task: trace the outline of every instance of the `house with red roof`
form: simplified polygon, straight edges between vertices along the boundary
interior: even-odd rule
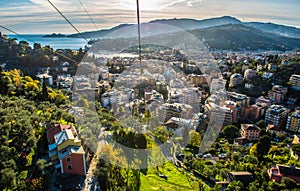
[[[85,152],[82,146],[82,144],[76,129],[73,125],[53,124],[47,128],[47,138],[49,145],[48,144],[49,152],[49,156],[53,162],[57,161],[58,165],[57,166],[61,168],[61,174],[67,174],[80,175],[85,176],[87,171],[86,167]]]

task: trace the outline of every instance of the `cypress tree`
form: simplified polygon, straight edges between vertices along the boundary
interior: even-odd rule
[[[42,100],[44,101],[48,100],[48,95],[49,97],[48,90],[46,83],[46,80],[44,76],[43,80],[42,89]]]

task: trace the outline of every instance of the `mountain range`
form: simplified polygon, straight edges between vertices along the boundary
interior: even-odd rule
[[[154,20],[147,23],[141,23],[141,33],[143,37],[175,32],[179,30],[183,30],[187,31],[205,42],[205,44],[212,49],[229,50],[300,50],[300,29],[295,27],[288,26],[271,23],[253,22],[243,22],[234,17],[228,16],[200,20],[190,19],[168,19]],[[90,39],[109,38],[130,38],[137,35],[137,26],[132,24],[122,24],[110,29],[105,29],[97,31],[84,32],[82,33],[85,37]],[[72,34],[67,37],[82,37],[78,34]]]

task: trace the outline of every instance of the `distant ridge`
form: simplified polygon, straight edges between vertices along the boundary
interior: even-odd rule
[[[236,51],[247,50],[278,50],[282,51],[293,50],[300,50],[300,39],[295,38],[291,38],[267,32],[264,32],[258,29],[248,26],[241,24],[229,24],[220,26],[201,29],[197,29],[189,31],[193,35],[200,39],[204,39],[204,43],[212,49],[223,50],[232,50]]]
[[[222,16],[224,17],[219,17],[201,20],[189,19],[166,19],[150,21],[149,23],[156,23],[169,25],[180,28],[186,30],[198,29],[211,27],[216,26],[231,24],[238,24],[242,23],[241,21],[233,17],[229,16]]]
[[[233,17],[229,16],[222,16],[224,17],[219,17],[201,20],[191,19],[186,18],[176,19],[177,18],[172,19],[168,19],[154,20],[147,23],[142,23],[143,26],[146,26],[148,24],[160,24],[172,26],[180,29],[187,30],[197,29],[201,28],[205,28],[229,24],[238,24],[242,23],[241,21]],[[96,31],[84,32],[82,33],[86,38],[95,39],[103,37],[107,35],[108,34],[126,27],[132,26],[135,24],[122,24],[117,26],[110,29],[104,29]],[[71,34],[73,35],[69,35],[69,37],[73,37],[80,38],[82,37],[78,34]]]
[[[84,32],[82,33],[86,38],[95,39],[105,36],[117,30],[127,27],[134,25],[132,24],[121,24],[117,26],[110,29],[104,29],[96,31]],[[76,38],[80,38],[82,37],[78,34],[71,34],[73,35],[69,35],[68,37]]]
[[[143,36],[166,34],[166,32],[157,28],[150,27],[151,25],[160,24],[174,27],[174,31],[167,31],[172,33],[176,30],[185,30],[190,32],[197,37],[205,42],[212,49],[241,50],[300,50],[300,30],[299,28],[271,23],[253,22],[243,22],[232,16],[223,16],[214,18],[200,20],[185,18],[175,19],[160,19],[151,21],[147,23],[142,23],[141,27]],[[96,31],[85,32],[81,33],[87,38],[92,39],[97,39],[102,38],[109,34],[113,34],[112,37],[117,38],[130,38],[136,36],[136,25],[130,24],[122,24],[112,28]],[[120,31],[129,26],[135,26],[126,31],[126,33],[119,32]],[[67,36],[80,38],[80,34],[75,34]],[[145,31],[146,28],[150,28],[150,31]],[[117,31],[120,33],[113,33]]]
[[[243,23],[247,26],[250,26],[263,31],[266,32],[268,32],[284,36],[289,37],[295,38],[299,38],[300,40],[300,30],[299,28],[282,25],[271,23],[253,22],[249,22],[247,23]]]

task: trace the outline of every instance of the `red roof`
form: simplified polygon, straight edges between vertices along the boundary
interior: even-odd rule
[[[50,125],[47,129],[47,137],[49,144],[51,144],[55,142],[54,137],[54,135],[66,129],[70,129],[73,133],[74,134],[76,134],[76,130],[73,125],[69,124],[68,125],[58,124],[54,124]]]

